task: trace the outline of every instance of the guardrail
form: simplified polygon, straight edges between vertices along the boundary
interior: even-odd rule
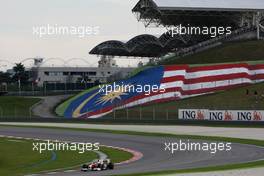
[[[116,119],[75,119],[53,118],[30,118],[32,119],[26,118],[2,118],[1,117],[0,122],[16,122],[41,123],[64,123],[95,124],[102,124],[106,125],[109,124],[113,124],[128,125],[126,124],[135,125],[141,125],[145,124],[156,125],[185,125],[206,126],[218,126],[231,127],[235,126],[240,127],[259,127],[263,128],[264,126],[264,122],[250,122],[240,121],[234,122],[212,121],[207,121],[177,120],[128,120],[122,119],[124,120]]]

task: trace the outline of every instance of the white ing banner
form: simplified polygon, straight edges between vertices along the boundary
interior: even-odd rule
[[[208,110],[206,109],[179,109],[179,119],[186,120],[209,120],[208,115]]]
[[[264,121],[264,111],[255,111],[235,110],[216,110],[198,109],[179,109],[179,119],[184,120],[200,120],[219,121]]]

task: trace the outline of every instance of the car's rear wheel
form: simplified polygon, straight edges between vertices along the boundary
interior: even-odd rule
[[[113,170],[114,168],[114,164],[113,163],[109,163],[108,168],[108,169]]]

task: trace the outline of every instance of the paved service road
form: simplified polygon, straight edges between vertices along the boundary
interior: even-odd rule
[[[42,100],[37,106],[33,108],[33,114],[36,116],[46,118],[55,118],[57,117],[54,112],[54,107],[55,107],[61,102],[66,99],[70,97],[72,95],[57,95],[59,96],[54,96],[40,97]]]
[[[200,152],[196,151],[188,152],[177,152],[173,155],[166,151],[164,151],[164,142],[177,142],[180,140],[175,138],[159,137],[136,136],[132,135],[110,134],[98,132],[73,131],[69,130],[65,130],[37,128],[1,127],[0,130],[0,135],[35,138],[78,142],[100,142],[100,144],[105,145],[127,148],[140,152],[144,155],[143,158],[133,163],[116,166],[115,170],[111,171],[94,172],[82,173],[78,171],[67,173],[58,173],[57,175],[81,176],[94,175],[92,176],[101,175],[113,175],[121,174],[160,171],[181,169],[223,165],[234,163],[246,162],[264,159],[264,148],[261,148],[254,146],[238,144],[232,144],[232,150],[229,152],[218,152],[217,154],[213,155],[208,152]],[[198,142],[204,142],[203,140]]]

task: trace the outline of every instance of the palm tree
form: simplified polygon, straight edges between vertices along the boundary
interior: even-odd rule
[[[16,64],[13,68],[14,74],[13,78],[15,82],[27,83],[28,81],[28,76],[25,70],[25,68],[23,64],[21,63],[16,63]]]

